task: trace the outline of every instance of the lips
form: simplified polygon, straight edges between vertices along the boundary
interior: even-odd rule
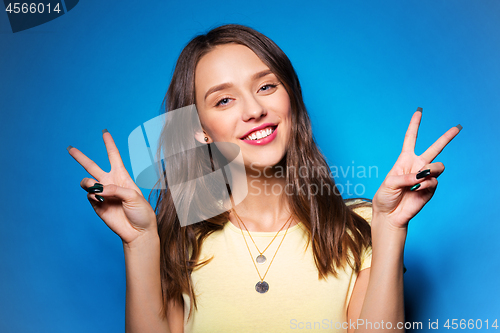
[[[252,129],[240,138],[242,140],[248,140],[252,138],[252,137],[255,138],[255,135],[259,134],[264,136],[268,135],[277,128],[277,124],[269,123],[265,123]],[[267,134],[266,131],[261,131],[261,130],[268,129],[266,128],[271,128],[271,132]],[[268,133],[270,131],[268,130],[267,130]],[[260,133],[256,133],[259,132],[260,131]],[[251,136],[250,137],[250,138],[247,137]]]
[[[246,137],[242,138],[242,140],[260,140],[265,138],[269,136],[274,132],[276,127],[267,127],[267,128],[260,130],[252,132],[251,134]]]
[[[278,127],[277,125],[273,127],[267,127],[258,131],[253,131],[250,135],[243,138],[241,140],[247,144],[258,146],[261,146],[266,145],[274,141],[274,139],[277,137]]]

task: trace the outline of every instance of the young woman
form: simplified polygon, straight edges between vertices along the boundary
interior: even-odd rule
[[[420,156],[415,155],[414,148],[422,113],[420,108],[413,115],[404,140],[402,152],[373,199],[372,203],[345,202],[336,188],[328,167],[314,140],[297,76],[288,58],[276,44],[255,30],[239,25],[224,25],[193,39],[180,54],[165,100],[166,112],[195,104],[202,127],[201,131],[182,130],[187,137],[211,148],[212,159],[183,156],[179,165],[167,165],[159,170],[165,175],[165,168],[212,170],[220,168],[224,162],[224,153],[217,155],[217,141],[238,145],[243,157],[248,193],[242,202],[235,202],[231,196],[220,199],[210,193],[208,184],[201,183],[186,187],[182,194],[182,205],[175,205],[170,189],[159,190],[155,212],[124,167],[119,153],[110,134],[103,130],[103,136],[112,170],[106,173],[80,151],[70,146],[68,151],[94,178],[83,178],[81,185],[97,214],[123,241],[126,269],[126,331],[131,332],[286,332],[302,328],[323,331],[404,331],[403,270],[403,253],[408,223],[432,197],[437,185],[437,178],[444,170],[443,164],[433,161],[447,144],[459,133],[461,125],[451,128]],[[226,207],[223,213],[193,224],[181,226],[176,208],[212,202]],[[162,141],[163,150],[170,143]],[[236,184],[229,182],[232,190]]]

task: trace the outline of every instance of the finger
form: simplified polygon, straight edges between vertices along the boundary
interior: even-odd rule
[[[385,181],[388,187],[394,189],[401,189],[406,188],[412,191],[420,190],[432,187],[434,181],[428,182],[429,179],[435,179],[444,172],[444,164],[440,162],[428,164],[421,169],[417,172],[400,175],[396,175],[388,176]]]
[[[87,191],[88,189],[89,188],[95,185],[100,183],[96,180],[91,178],[86,177],[85,179],[84,177],[80,183],[80,186],[85,190]]]
[[[69,145],[68,150],[69,154],[87,171],[90,175],[96,179],[101,179],[105,174],[105,173],[97,164],[76,148]]]
[[[418,184],[424,182],[428,179],[433,178],[437,178],[444,170],[444,164],[440,162],[435,162],[437,163],[428,164],[423,167],[420,171],[413,173],[404,174],[400,175],[392,175],[387,177],[385,181],[387,186],[393,189],[401,189],[407,187],[416,189],[419,188]]]
[[[100,203],[104,201],[102,196],[98,193],[102,192],[103,186],[103,184],[101,184],[97,181],[91,178],[83,178],[80,184],[81,187],[88,192],[87,197],[93,206],[95,202]]]
[[[142,195],[135,190],[118,186],[114,184],[102,185],[102,191],[96,193],[105,199],[108,198],[116,198],[120,200],[125,202],[129,202],[138,201]]]
[[[431,163],[441,152],[452,139],[461,131],[462,127],[460,124],[456,126],[451,128],[444,134],[425,151],[421,156],[427,163]]]
[[[437,178],[433,177],[428,177],[430,178],[425,178],[425,180],[417,184],[410,188],[410,191],[416,192],[425,191],[429,191],[432,193],[434,193],[437,187],[438,183],[438,182]]]
[[[409,125],[409,126],[405,135],[405,139],[403,145],[403,152],[414,152],[419,127],[422,115],[422,108],[419,107],[415,113],[414,113]]]
[[[110,161],[111,169],[117,168],[124,168],[123,162],[120,155],[119,151],[111,135],[107,130],[108,129],[104,129],[103,132],[103,137],[108,155],[109,161]]]
[[[385,181],[386,185],[387,186],[392,189],[400,189],[413,186],[424,180],[417,180],[416,177],[417,173],[408,173],[410,174],[395,175],[391,175],[386,177]]]
[[[98,194],[89,193],[88,192],[87,197],[92,206],[96,209],[96,205],[98,207],[97,203],[98,204],[102,202],[104,202],[104,198]],[[98,199],[99,198],[101,199]]]
[[[438,177],[444,172],[445,168],[444,164],[440,162],[434,162],[436,163],[431,163],[424,166],[417,172],[416,179],[420,179],[428,177],[433,177],[437,178]]]

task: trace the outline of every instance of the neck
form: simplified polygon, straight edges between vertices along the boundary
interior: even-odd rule
[[[264,168],[256,171],[258,169],[248,170],[247,175],[248,194],[243,201],[237,204],[233,207],[249,231],[264,232],[276,232],[280,230],[285,222],[289,219],[291,213],[286,192],[286,175],[285,168],[277,166]],[[230,212],[230,220],[236,227],[244,229],[235,214]],[[297,222],[292,219],[291,223],[286,225],[294,226]]]

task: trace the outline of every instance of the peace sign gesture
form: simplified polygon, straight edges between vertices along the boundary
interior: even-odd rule
[[[145,199],[140,190],[131,178],[124,166],[118,150],[111,135],[107,130],[103,130],[103,137],[111,167],[111,172],[105,172],[93,161],[76,148],[70,146],[68,149],[69,154],[95,179],[89,178],[83,178],[80,184],[82,188],[88,192],[87,197],[98,216],[121,238],[123,242],[129,244],[141,235],[150,231],[156,232],[156,215],[148,201]]]
[[[422,109],[418,108],[411,120],[410,124],[406,133],[402,151],[399,157],[375,195],[373,199],[373,207],[374,213],[382,214],[386,216],[394,228],[405,228],[410,220],[415,216],[432,197],[436,189],[438,183],[437,178],[444,170],[444,165],[440,162],[433,162],[450,141],[459,133],[462,128],[460,125],[451,128],[436,141],[422,154],[418,157],[414,152],[416,140],[422,114]]]

